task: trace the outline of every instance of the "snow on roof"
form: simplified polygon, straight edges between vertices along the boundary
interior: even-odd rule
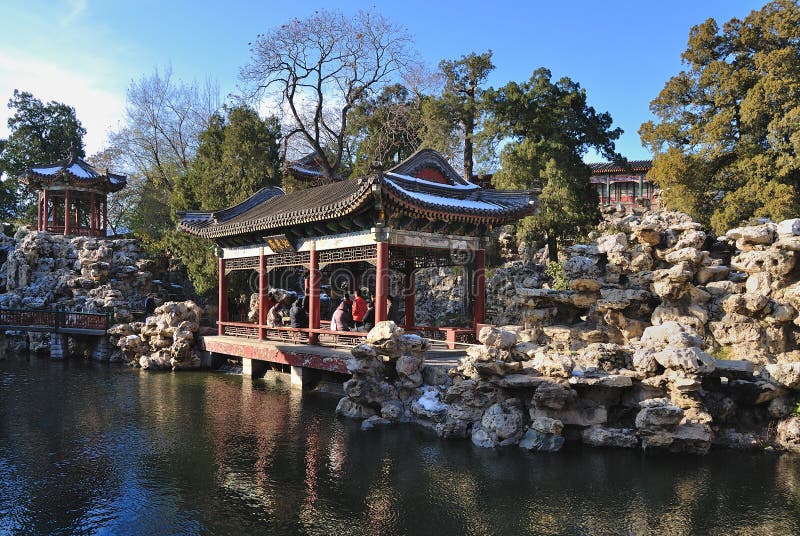
[[[92,173],[76,162],[67,168],[67,171],[80,178],[96,178],[97,176],[96,174]]]
[[[399,185],[398,183],[387,178],[386,180],[395,188],[412,198],[425,203],[443,206],[459,208],[468,208],[480,210],[494,210],[505,207],[501,205],[487,201],[470,199],[459,199],[441,196],[409,190]],[[464,186],[457,186],[443,185],[426,181],[421,181],[441,187],[456,189],[475,189]]]
[[[36,168],[38,167],[31,168],[33,172],[43,175],[53,175],[62,169],[62,166],[52,166],[48,167]]]
[[[392,172],[387,172],[385,176],[393,176],[408,181],[416,182],[416,183],[424,185],[430,185],[439,188],[447,188],[455,190],[471,190],[480,188],[480,186],[472,183],[466,184],[450,184],[440,183],[406,175],[404,175]]]

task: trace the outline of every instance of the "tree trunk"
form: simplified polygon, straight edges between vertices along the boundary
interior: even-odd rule
[[[548,247],[548,260],[552,262],[558,262],[558,257],[557,240],[555,236],[548,233],[546,242]]]
[[[464,176],[465,180],[470,181],[472,180],[473,170],[473,144],[472,140],[474,132],[475,123],[474,118],[468,116],[464,125],[465,135],[463,155],[464,163]]]

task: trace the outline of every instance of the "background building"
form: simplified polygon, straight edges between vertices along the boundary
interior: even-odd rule
[[[647,180],[646,175],[652,167],[652,160],[637,160],[629,162],[628,170],[613,163],[594,163],[588,164],[592,170],[590,181],[597,189],[601,205],[620,205],[628,212],[634,207],[658,209],[658,188]]]

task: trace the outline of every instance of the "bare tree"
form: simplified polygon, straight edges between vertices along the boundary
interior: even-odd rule
[[[108,226],[115,235],[124,229],[130,229],[131,219],[141,196],[144,184],[144,178],[137,172],[125,171],[124,164],[125,160],[115,147],[109,147],[88,157],[87,161],[100,171],[108,170],[115,173],[127,174],[127,185],[119,191],[110,193],[107,199],[107,206]]]
[[[186,172],[197,148],[199,133],[207,127],[209,118],[219,107],[219,90],[216,83],[209,80],[202,86],[196,83],[188,84],[173,80],[170,68],[161,73],[157,70],[151,75],[132,82],[128,90],[125,124],[121,129],[110,136],[110,146],[130,160],[127,166],[153,182],[155,186],[171,188],[176,174]]]
[[[315,152],[327,179],[332,181],[347,155],[346,131],[348,112],[359,102],[373,94],[412,63],[409,38],[406,32],[379,14],[361,11],[350,19],[340,13],[321,10],[304,19],[296,19],[259,36],[251,46],[252,61],[241,70],[240,76],[251,98],[275,98],[288,127],[286,134],[286,145],[296,145]]]

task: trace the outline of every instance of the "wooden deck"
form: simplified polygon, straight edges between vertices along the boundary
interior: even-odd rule
[[[251,359],[292,366],[349,374],[345,364],[350,355],[349,350],[304,344],[297,344],[222,335],[202,337],[200,341],[201,348],[207,351],[230,356]],[[456,366],[460,357],[465,356],[465,350],[455,350],[435,349],[425,353],[425,363],[430,365],[448,367]]]

